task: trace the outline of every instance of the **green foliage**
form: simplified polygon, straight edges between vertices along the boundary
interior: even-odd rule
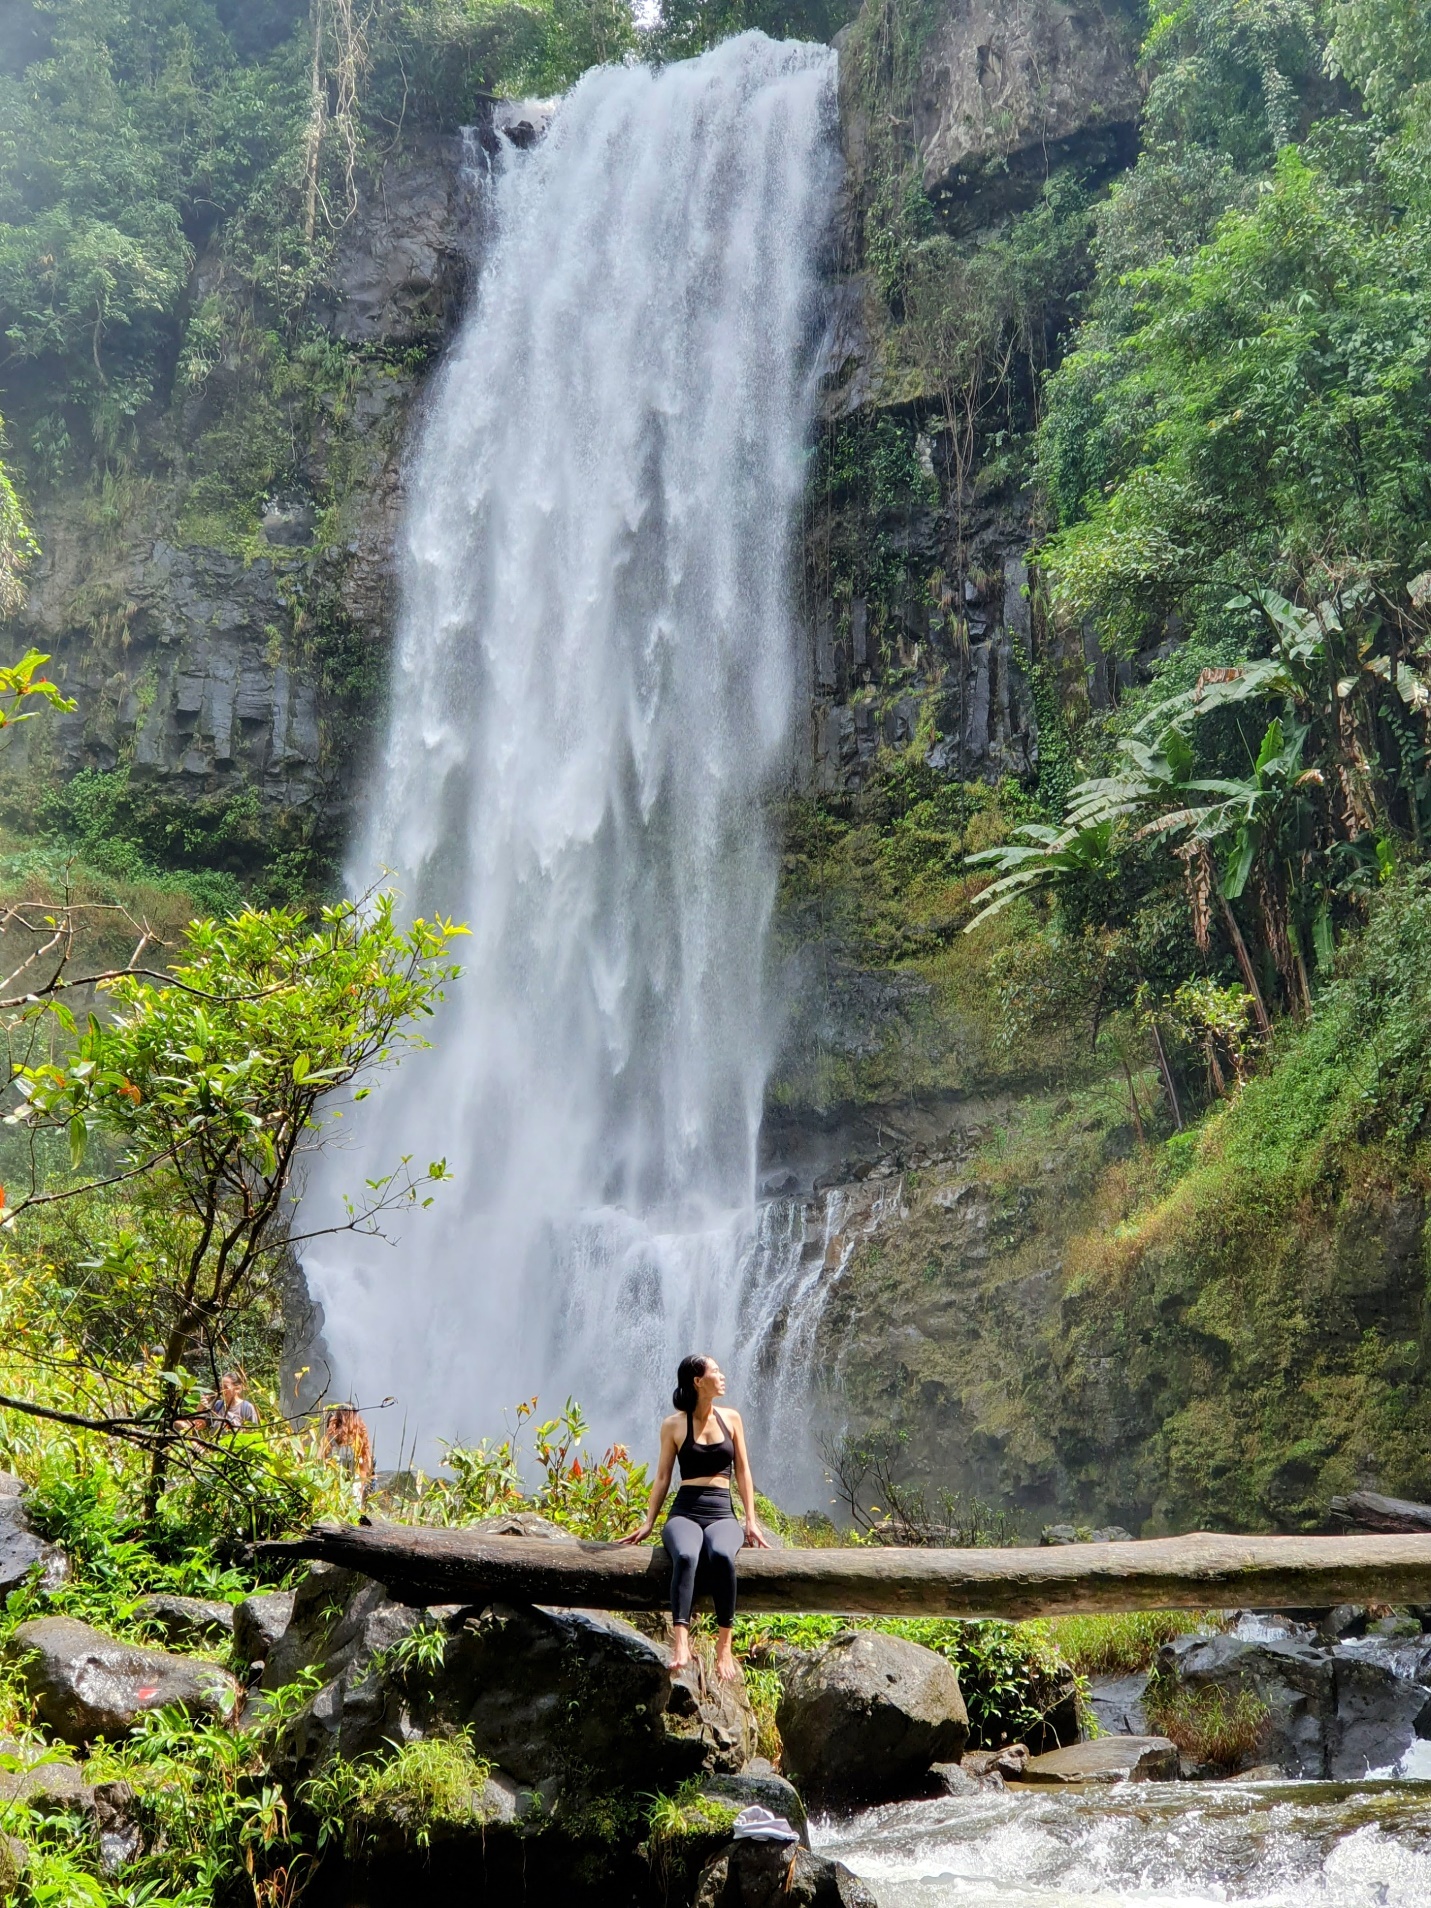
[[[1047,1624],[917,1618],[848,1619],[832,1616],[748,1616],[737,1614],[733,1641],[740,1653],[768,1654],[779,1643],[808,1651],[851,1629],[870,1629],[916,1642],[941,1654],[956,1668],[969,1717],[971,1746],[997,1746],[1002,1742],[1030,1740],[1041,1746],[1048,1715],[1069,1693],[1069,1672]]]
[[[428,1849],[434,1837],[481,1825],[493,1812],[483,1800],[491,1764],[475,1754],[466,1732],[452,1736],[427,1738],[405,1743],[390,1754],[350,1761],[335,1756],[318,1775],[301,1784],[300,1799],[318,1821],[317,1844],[320,1851],[332,1842],[351,1856],[359,1855],[384,1831],[397,1831],[412,1848]]]
[[[1401,119],[1411,119],[1424,109],[1431,72],[1431,18],[1419,0],[1334,0],[1330,13],[1332,31],[1327,52],[1330,71],[1344,75],[1361,94],[1371,111],[1392,124]]]
[[[626,1535],[643,1513],[649,1493],[647,1466],[633,1462],[625,1445],[615,1444],[598,1456],[585,1448],[586,1424],[580,1406],[570,1397],[559,1417],[537,1422],[535,1397],[516,1406],[518,1432],[497,1441],[484,1440],[475,1447],[445,1446],[444,1465],[452,1478],[433,1480],[420,1498],[421,1514],[427,1521],[458,1524],[478,1520],[510,1510],[531,1509],[585,1538],[608,1541]],[[519,1434],[529,1420],[540,1481],[530,1494],[523,1484]]]
[[[1078,1675],[1086,1677],[1132,1673],[1150,1668],[1164,1643],[1207,1627],[1208,1620],[1202,1612],[1137,1611],[1117,1614],[1054,1618],[1047,1623],[1048,1633],[1062,1657]]]
[[[1397,609],[1431,553],[1427,445],[1431,430],[1431,391],[1424,374],[1424,312],[1431,289],[1427,250],[1418,229],[1395,222],[1289,150],[1280,156],[1271,186],[1248,212],[1229,212],[1208,244],[1192,256],[1146,270],[1131,331],[1112,348],[1101,339],[1071,353],[1050,387],[1050,415],[1061,412],[1066,392],[1077,417],[1097,415],[1093,442],[1068,455],[1067,414],[1051,424],[1041,443],[1041,471],[1064,525],[1042,552],[1059,601],[1075,614],[1098,613],[1111,639],[1125,648],[1141,640],[1156,619],[1176,609],[1198,628],[1220,612],[1228,594],[1269,583],[1285,592],[1365,577]]]
[[[642,50],[661,60],[687,59],[731,35],[758,29],[771,38],[827,42],[858,13],[858,0],[666,0],[653,27],[642,34]]]
[[[301,353],[321,343],[309,327],[338,233],[403,128],[415,121],[451,130],[475,118],[484,95],[561,91],[592,63],[623,57],[637,42],[629,10],[615,0],[380,0],[358,12],[336,0],[300,6],[234,7],[225,0],[57,0],[33,11],[36,27],[15,69],[0,75],[0,326],[9,341],[12,391],[25,414],[35,476],[58,480],[78,450],[104,468],[130,463],[163,408],[201,396],[214,378],[221,418],[207,417],[187,518],[191,535],[227,525],[292,460],[302,402],[316,382]],[[208,246],[222,264],[218,291],[185,309],[195,257]],[[223,394],[237,382],[243,393],[238,409]]]
[[[1320,65],[1315,9],[1307,0],[1182,0],[1154,14],[1142,54],[1155,71],[1145,109],[1145,129],[1154,141],[1220,149],[1242,168],[1265,159],[1301,130]]]
[[[205,878],[223,912],[239,912],[242,902],[236,877],[258,875],[270,855],[272,843],[256,790],[249,788],[229,797],[182,800],[133,781],[127,767],[110,771],[84,770],[42,796],[39,813],[41,826],[95,869],[126,881],[160,880],[177,870]]]
[[[701,1793],[699,1779],[692,1779],[670,1795],[660,1794],[650,1797],[646,1819],[654,1853],[665,1854],[672,1844],[688,1838],[727,1834],[738,1813],[737,1808]]]
[[[416,1031],[459,970],[444,957],[457,930],[448,922],[396,924],[391,894],[326,908],[315,926],[295,910],[254,911],[189,925],[184,957],[163,980],[130,970],[103,981],[114,1011],[79,1028],[58,994],[22,1008],[11,1024],[13,1123],[34,1134],[66,1137],[72,1173],[80,1175],[92,1142],[105,1153],[96,1178],[129,1189],[135,1230],[95,1242],[105,1288],[123,1280],[130,1312],[126,1325],[154,1346],[147,1359],[151,1421],[125,1420],[133,1433],[154,1439],[156,1489],[178,1419],[195,1407],[182,1367],[195,1357],[212,1372],[226,1358],[235,1322],[268,1299],[288,1245],[283,1223],[292,1171],[318,1138],[324,1102],[337,1091],[369,1092],[359,1081],[425,1043]],[[261,1524],[292,1495],[270,1466],[249,1464],[247,1439],[227,1440],[212,1460]],[[440,1161],[415,1175],[404,1160],[349,1207],[349,1223],[368,1226],[378,1211],[417,1200],[421,1187],[446,1176]],[[49,1205],[35,1157],[29,1194],[10,1196],[13,1213]],[[46,1017],[57,1039],[49,1058],[25,1050]],[[115,1375],[121,1386],[134,1383],[133,1368]],[[81,1178],[64,1196],[82,1196],[87,1182]]]
[[[0,666],[0,730],[29,720],[45,708],[60,711],[73,711],[77,706],[74,700],[64,697],[56,685],[35,672],[51,657],[31,648],[16,664]],[[3,580],[0,580],[0,607],[3,607]],[[0,516],[0,539],[4,536],[3,520]],[[0,491],[0,506],[3,506],[3,491]],[[31,697],[39,699],[32,704]]]
[[[10,614],[23,600],[22,573],[38,551],[38,547],[27,523],[9,471],[0,462],[0,616]],[[3,442],[3,420],[0,420],[0,442]]]
[[[1090,1466],[1108,1462],[1101,1437],[1075,1428],[1102,1395],[1090,1361],[1116,1355],[1126,1397],[1158,1400],[1126,1490],[1129,1498],[1155,1504],[1164,1527],[1321,1528],[1328,1499],[1372,1470],[1384,1488],[1413,1498],[1428,1487],[1426,1404],[1418,1326],[1425,1274],[1419,1235],[1400,1231],[1431,1177],[1431,1083],[1425,1038],[1431,946],[1431,888],[1420,870],[1394,876],[1375,899],[1368,928],[1346,945],[1304,1028],[1279,1038],[1270,1065],[1197,1132],[1167,1146],[1116,1218],[1067,1246],[1069,1319],[1057,1393],[1045,1401]]]
[[[1122,990],[1202,1049],[1211,1077],[1243,1072],[1238,999],[1251,999],[1261,1037],[1278,1004],[1304,1017],[1338,932],[1357,924],[1387,866],[1408,849],[1417,854],[1431,819],[1431,700],[1420,662],[1431,635],[1431,382],[1426,375],[1431,260],[1421,107],[1431,68],[1422,8],[1334,6],[1321,15],[1300,0],[1189,0],[1154,16],[1144,51],[1152,73],[1140,163],[1093,214],[1095,277],[1072,349],[1048,380],[1037,440],[1037,478],[1054,523],[1039,552],[1056,625],[1096,620],[1107,650],[1125,657],[1165,651],[1125,709],[1078,735],[1084,775],[1065,786],[1063,826],[991,849],[990,910],[1048,885],[1065,929],[1136,935],[1185,891],[1188,945],[1128,962]],[[1359,88],[1371,117],[1335,113],[1324,69]]]

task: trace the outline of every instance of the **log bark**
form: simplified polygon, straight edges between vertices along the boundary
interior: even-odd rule
[[[1171,1608],[1328,1608],[1342,1602],[1431,1603],[1431,1535],[1257,1536],[1198,1533],[1174,1538],[1068,1546],[1006,1549],[862,1548],[742,1552],[738,1564],[741,1607],[750,1612],[1012,1618]],[[498,1537],[466,1531],[374,1522],[355,1526],[321,1525],[300,1539],[255,1546],[269,1557],[321,1559],[374,1577],[404,1600],[419,1604],[505,1601],[616,1611],[660,1609],[667,1600],[668,1562],[664,1549]]]
[[[1328,1520],[1333,1531],[1353,1530],[1391,1533],[1431,1532],[1431,1506],[1393,1498],[1367,1490],[1332,1498]]]

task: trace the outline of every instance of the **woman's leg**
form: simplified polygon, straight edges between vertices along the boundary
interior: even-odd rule
[[[673,1629],[673,1669],[683,1668],[690,1660],[688,1632],[702,1547],[702,1529],[696,1522],[686,1517],[668,1516],[663,1528],[662,1542],[671,1560],[671,1610]]]
[[[736,1559],[744,1543],[744,1530],[738,1521],[733,1516],[711,1523],[704,1532],[703,1551],[707,1566],[718,1629],[716,1664],[717,1674],[722,1680],[737,1681],[740,1675],[731,1650],[731,1632],[736,1602]]]

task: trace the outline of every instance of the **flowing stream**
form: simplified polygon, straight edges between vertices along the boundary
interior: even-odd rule
[[[399,1162],[445,1158],[455,1177],[428,1210],[385,1223],[386,1240],[340,1233],[307,1246],[304,1271],[322,1307],[335,1391],[400,1398],[410,1431],[463,1439],[500,1429],[502,1407],[536,1391],[549,1408],[576,1394],[598,1431],[648,1447],[679,1355],[708,1348],[725,1361],[741,1404],[764,1392],[766,1440],[781,1447],[779,1323],[822,1242],[805,1242],[797,1208],[757,1208],[756,1143],[776,1027],[765,978],[776,865],[765,809],[791,769],[800,673],[791,602],[792,542],[811,419],[820,320],[818,264],[837,185],[832,52],[748,33],[689,63],[592,71],[560,105],[542,144],[500,160],[489,186],[488,249],[475,302],[437,388],[411,479],[404,594],[386,743],[350,873],[358,890],[388,869],[414,908],[467,921],[463,976],[433,1030],[434,1042],[349,1115],[307,1190],[303,1230],[335,1220],[347,1195]]]
[[[1431,1781],[1370,1781],[1350,1785],[1315,1782],[1124,1784],[1071,1791],[1008,1789],[868,1811],[844,1823],[817,1825],[812,1839],[819,1851],[842,1860],[869,1884],[882,1908],[1161,1908],[1211,1908],[1211,1904],[1245,1904],[1247,1908],[1424,1908],[1431,1899]]]

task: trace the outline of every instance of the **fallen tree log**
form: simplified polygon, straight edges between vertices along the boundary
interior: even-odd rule
[[[1013,1618],[1171,1608],[1327,1608],[1342,1602],[1431,1603],[1431,1534],[1314,1537],[1195,1534],[1173,1538],[1054,1547],[995,1549],[884,1548],[744,1550],[738,1564],[741,1607],[751,1612]],[[273,1558],[319,1558],[375,1578],[404,1600],[420,1604],[501,1601],[620,1611],[660,1609],[667,1600],[668,1562],[664,1549],[496,1536],[478,1532],[375,1522],[354,1526],[320,1525],[300,1539],[259,1544],[255,1551]]]
[[[1334,1532],[1348,1531],[1399,1532],[1431,1532],[1431,1506],[1389,1497],[1367,1490],[1332,1498],[1329,1511],[1329,1525]]]

